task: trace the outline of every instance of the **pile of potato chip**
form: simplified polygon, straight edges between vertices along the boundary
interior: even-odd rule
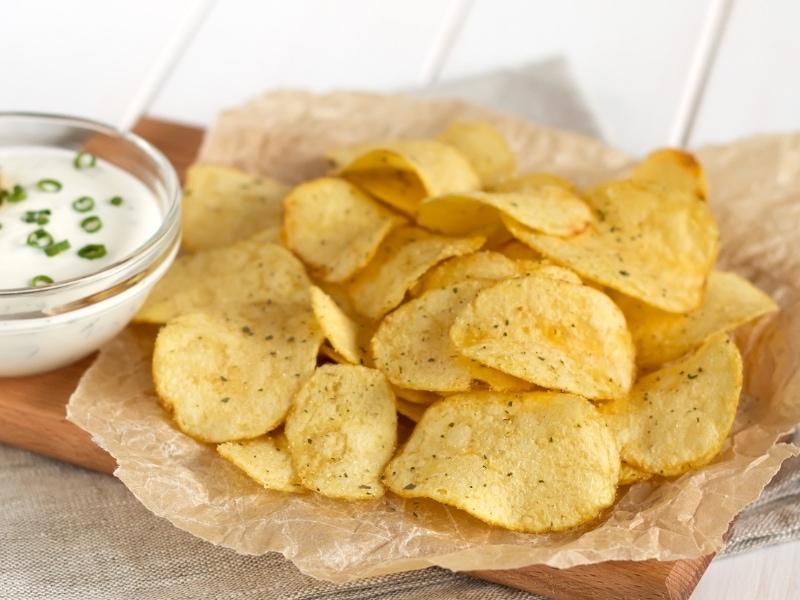
[[[733,424],[742,385],[742,359],[728,332],[778,309],[769,297],[737,275],[714,270],[720,235],[707,202],[703,172],[692,156],[670,148],[652,153],[625,178],[582,189],[552,173],[517,174],[515,157],[503,137],[487,123],[453,123],[434,139],[381,141],[330,151],[331,172],[293,188],[227,167],[197,164],[188,171],[184,205],[184,253],[150,295],[136,320],[161,325],[155,344],[152,373],[160,400],[183,433],[208,444],[266,488],[295,493],[317,493],[340,499],[378,499],[388,491],[403,497],[428,497],[464,510],[489,524],[524,532],[560,531],[595,519],[616,500],[619,487],[654,476],[673,477],[711,462]]]

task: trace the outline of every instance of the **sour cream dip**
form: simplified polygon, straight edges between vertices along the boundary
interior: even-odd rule
[[[128,173],[88,152],[77,152],[60,148],[7,146],[0,148],[0,252],[0,290],[16,289],[62,282],[100,271],[132,253],[155,233],[163,221],[162,209],[152,192],[141,182]]]

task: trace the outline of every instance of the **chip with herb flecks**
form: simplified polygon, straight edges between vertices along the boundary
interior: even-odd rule
[[[397,439],[397,417],[394,394],[384,376],[378,370],[356,365],[339,365],[330,364],[319,367],[295,397],[293,406],[286,419],[285,431],[294,466],[303,484],[308,488],[330,497],[358,500],[379,498],[386,492],[380,477],[383,469],[393,455]]]
[[[447,397],[427,408],[407,442],[385,469],[384,480],[389,489],[398,495],[411,498],[427,497],[462,509],[485,522],[512,530],[533,533],[564,530],[594,519],[615,500],[620,467],[619,453],[613,436],[595,407],[582,397],[554,392],[534,392],[515,394],[472,392]]]

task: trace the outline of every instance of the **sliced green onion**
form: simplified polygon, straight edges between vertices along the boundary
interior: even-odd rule
[[[82,220],[80,224],[83,229],[87,232],[92,233],[99,231],[102,227],[102,223],[100,218],[96,216],[91,216]]]
[[[123,202],[123,198],[120,196],[116,196],[111,198],[109,202],[114,206],[120,206]]]
[[[42,228],[30,233],[27,238],[27,245],[38,248],[43,249],[52,245],[54,241],[52,236]]]
[[[53,279],[46,275],[36,275],[31,281],[31,286],[36,287],[46,285],[54,283]]]
[[[85,246],[78,251],[78,255],[83,258],[89,259],[91,260],[100,258],[106,255],[106,249],[104,245],[100,244],[92,244]]]
[[[27,193],[25,189],[20,185],[16,183],[10,193],[7,193],[6,201],[13,202],[19,202],[27,198]]]
[[[8,192],[6,189],[0,188],[0,205],[2,205],[3,201],[7,198],[8,194]]]
[[[76,169],[80,169],[91,168],[95,166],[96,162],[96,158],[94,154],[84,151],[80,151],[76,156],[73,162]]]
[[[58,192],[62,189],[62,185],[59,181],[52,179],[43,179],[39,181],[38,180],[37,185],[38,189],[44,192],[53,193]]]
[[[26,223],[33,223],[41,225],[44,225],[48,223],[51,212],[48,208],[36,211],[26,211],[25,215],[22,217],[22,221]]]
[[[62,240],[62,241],[51,245],[45,248],[46,255],[51,257],[61,253],[69,249],[71,246],[68,240]]]
[[[72,202],[72,206],[76,211],[81,212],[87,212],[94,208],[94,201],[91,197],[87,196],[83,196]]]

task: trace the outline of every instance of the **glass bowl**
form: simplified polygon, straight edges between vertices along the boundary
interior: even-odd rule
[[[0,254],[0,377],[15,377],[46,372],[74,362],[92,353],[119,333],[131,320],[156,282],[170,266],[180,246],[181,188],[177,174],[167,159],[151,145],[137,136],[96,122],[65,116],[25,113],[0,113],[0,169],[3,164],[3,156],[53,152],[73,156],[75,168],[98,165],[113,172],[119,170],[133,178],[145,193],[150,193],[158,208],[151,212],[147,228],[134,225],[142,235],[127,252],[116,256],[111,252],[101,261],[83,261],[80,274],[59,279],[57,272],[73,259],[65,255],[52,262],[52,280],[11,287],[2,279],[3,269],[8,273],[22,265],[29,256],[31,243],[16,239]],[[27,200],[18,201],[23,190],[9,201],[13,191],[13,173],[0,170],[0,187],[7,189],[5,199],[0,208],[0,236],[11,235],[10,230],[19,225],[19,217],[9,217],[12,204],[22,207]],[[145,201],[143,193],[126,200],[126,207]],[[73,203],[76,212],[85,208]],[[46,251],[47,242],[38,248]],[[86,218],[76,213],[75,219]]]

